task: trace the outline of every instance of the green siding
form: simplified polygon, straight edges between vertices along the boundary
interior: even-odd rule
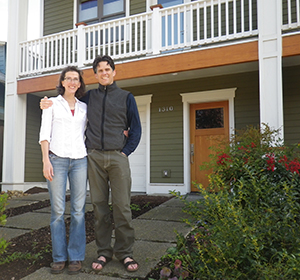
[[[44,28],[43,32],[44,36],[51,34],[58,33],[64,31],[69,30],[74,28],[73,23],[73,0],[63,0],[65,1],[57,0],[44,0]]]
[[[300,118],[299,120],[300,112],[300,108],[299,103],[300,105],[299,83],[300,71],[300,66],[296,66],[283,69],[283,89],[284,93],[283,97],[284,111],[284,136],[286,144],[291,144],[300,143]]]
[[[130,15],[133,15],[146,12],[146,0],[131,0],[130,3]]]
[[[126,88],[136,96],[152,94],[150,129],[150,183],[183,183],[183,107],[181,93],[195,92],[231,88],[237,88],[234,100],[235,129],[242,129],[249,125],[258,126],[260,121],[259,114],[259,74],[256,70],[255,72],[242,73],[167,83],[156,84]],[[28,95],[27,116],[26,148],[25,165],[25,181],[44,181],[42,174],[42,165],[40,148],[38,141],[41,113],[39,109],[39,102],[40,98],[32,95]],[[300,112],[299,105],[300,101],[299,86],[300,66],[296,66],[283,69],[284,111],[285,139],[287,143],[298,143],[300,138],[300,123],[299,116]],[[171,178],[163,178],[161,172],[166,169],[171,170]],[[164,113],[159,111],[160,108],[167,107],[172,106],[173,110]]]
[[[151,129],[150,142],[150,183],[183,183],[183,105],[180,93],[185,93],[212,90],[236,87],[235,108],[235,124],[236,128],[242,128],[248,125],[259,125],[259,90],[258,81],[259,77],[258,72],[252,72],[246,73],[190,80],[128,88],[134,95],[153,94],[151,106],[151,121],[150,125]],[[171,169],[171,178],[162,178],[162,169]],[[159,108],[166,107],[173,106],[173,111],[163,113],[159,112]]]
[[[25,162],[25,182],[38,182],[45,181],[45,178],[43,176],[43,171],[42,158],[40,146],[38,142],[39,138],[40,123],[41,117],[41,111],[39,108],[40,97],[35,96],[28,94],[27,97],[27,106],[26,139]]]

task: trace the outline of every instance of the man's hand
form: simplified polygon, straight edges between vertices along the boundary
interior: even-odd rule
[[[47,96],[46,96],[42,99],[41,99],[40,103],[40,107],[43,111],[43,109],[47,109],[53,105],[53,101],[49,100]]]

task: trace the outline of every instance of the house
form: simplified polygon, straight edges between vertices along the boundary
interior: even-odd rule
[[[40,98],[45,95],[50,96],[56,95],[55,89],[60,71],[67,65],[76,65],[83,70],[85,81],[89,88],[98,87],[90,66],[96,55],[109,54],[116,62],[116,81],[119,86],[133,93],[137,101],[143,128],[143,134],[139,147],[130,157],[133,181],[133,191],[149,193],[167,193],[171,190],[177,190],[184,194],[196,190],[193,181],[206,183],[206,175],[199,171],[199,165],[208,159],[210,151],[208,147],[214,145],[215,137],[228,138],[233,131],[251,125],[267,124],[272,128],[281,129],[281,137],[288,143],[298,143],[300,138],[300,14],[299,1],[293,0],[121,0],[41,0],[43,37],[33,40],[26,40],[27,17],[26,12],[28,0],[9,1],[9,28],[14,31],[8,34],[4,137],[3,172],[2,189],[25,189],[36,185],[45,186],[42,170],[41,155],[38,139],[41,113],[39,107]]]

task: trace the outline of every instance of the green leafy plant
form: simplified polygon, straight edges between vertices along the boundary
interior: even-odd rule
[[[140,211],[141,209],[139,205],[135,204],[130,204],[130,206],[131,210],[136,211]]]
[[[5,225],[6,221],[6,215],[4,214],[5,208],[7,204],[7,200],[8,196],[7,193],[1,193],[0,198],[0,225]],[[0,238],[0,255],[1,255],[5,252],[7,247],[9,244],[4,238]]]
[[[262,129],[251,127],[235,133],[227,145],[221,144],[222,149],[216,150],[211,162],[205,167],[213,168],[214,172],[210,176],[210,186],[204,190],[203,185],[197,185],[203,198],[193,202],[187,202],[183,196],[173,193],[185,202],[185,212],[190,214],[192,218],[185,221],[195,228],[187,238],[177,236],[177,251],[171,255],[172,261],[179,259],[183,269],[189,273],[189,279],[300,279],[300,225],[299,221],[300,205],[300,175],[299,146],[285,146],[278,136],[278,131],[272,130],[266,125]],[[170,258],[170,253],[165,256]]]
[[[38,260],[42,258],[44,253],[51,253],[52,251],[51,245],[49,244],[45,244],[47,245],[42,248],[38,252],[32,253],[34,252],[14,252],[11,254],[7,255],[4,257],[0,257],[0,265],[1,265],[12,262],[16,260],[31,260],[33,264]],[[35,245],[33,242],[33,251],[36,251]]]

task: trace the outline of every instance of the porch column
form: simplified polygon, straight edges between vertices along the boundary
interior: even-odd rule
[[[15,190],[22,189],[24,181],[24,176],[25,146],[26,124],[26,95],[17,96],[17,81],[19,65],[19,42],[27,39],[27,28],[28,0],[15,0],[13,1],[8,1],[8,27],[9,29],[7,43],[6,81],[5,104],[4,127],[3,156],[3,173],[2,190]]]
[[[260,123],[268,124],[273,129],[281,129],[280,137],[282,140],[284,135],[283,126],[284,122],[283,117],[283,102],[282,79],[282,39],[281,35],[282,15],[282,0],[264,0],[260,1],[257,1],[258,15],[259,45],[259,79],[260,89],[259,88],[260,95]]]

